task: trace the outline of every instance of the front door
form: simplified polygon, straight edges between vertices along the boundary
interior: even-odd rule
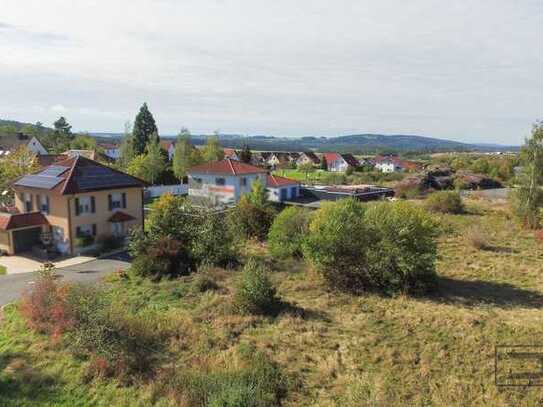
[[[113,222],[112,224],[111,222],[111,227],[112,235],[118,237],[123,235],[123,226],[122,222]]]

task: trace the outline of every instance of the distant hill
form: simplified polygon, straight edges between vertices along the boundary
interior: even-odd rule
[[[399,135],[361,134],[332,137],[320,137],[308,136],[296,138],[292,137],[279,137],[262,135],[246,136],[231,134],[222,134],[218,136],[223,147],[240,148],[246,143],[254,150],[273,151],[303,151],[312,150],[320,152],[330,151],[360,153],[404,152],[409,151],[434,152],[457,151],[517,151],[520,146],[508,146],[496,144],[473,144],[416,135]],[[106,138],[119,140],[122,134],[118,133],[89,133],[101,140]],[[204,144],[208,136],[200,135],[192,135],[193,144],[199,145]],[[161,135],[162,139],[175,139],[174,135]]]

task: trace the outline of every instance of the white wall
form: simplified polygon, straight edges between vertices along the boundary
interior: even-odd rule
[[[334,172],[343,172],[347,170],[348,166],[348,164],[342,159],[337,159],[328,164],[329,171]]]
[[[226,176],[191,173],[189,176],[189,195],[196,196],[201,196],[209,198],[219,203],[238,202],[242,195],[251,191],[252,184],[259,178],[265,188],[266,184],[266,174],[250,174],[234,176],[230,175]],[[216,178],[225,178],[225,185],[216,185]],[[202,180],[201,185],[197,185],[194,179],[198,178]],[[246,178],[246,186],[241,185],[241,178]]]
[[[119,148],[116,148],[112,149],[106,149],[104,150],[104,154],[108,157],[114,159],[118,159],[120,156],[120,152]]]
[[[188,194],[188,184],[178,184],[174,185],[155,185],[147,187],[144,190],[145,196],[151,198],[159,197],[167,193],[174,195],[184,195]]]
[[[294,199],[298,197],[300,192],[300,185],[290,185],[292,186],[287,186],[275,188],[267,187],[268,195],[268,199],[273,202],[282,202],[281,195],[281,190],[287,190],[287,196],[286,200]],[[292,188],[296,188],[294,194],[292,192]]]
[[[38,155],[47,155],[48,153],[47,151],[39,141],[36,137],[32,137],[27,146],[28,149],[34,153]]]

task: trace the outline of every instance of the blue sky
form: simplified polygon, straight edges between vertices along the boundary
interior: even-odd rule
[[[142,102],[147,100],[162,133],[176,133],[182,125],[195,133],[220,132],[293,136],[316,135],[330,136],[362,132],[418,134],[471,142],[495,142],[518,145],[528,135],[533,122],[543,118],[543,54],[539,49],[543,31],[543,1],[480,0],[476,1],[405,0],[295,0],[181,0],[51,1],[3,0],[0,20],[0,82],[1,86],[0,117],[51,124],[59,115],[65,115],[77,130],[122,131],[125,121],[132,120]]]

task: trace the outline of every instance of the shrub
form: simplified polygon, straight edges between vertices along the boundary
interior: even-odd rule
[[[89,356],[91,360],[89,373],[98,376],[116,376],[123,380],[129,380],[134,375],[151,373],[163,348],[162,332],[158,329],[158,316],[131,315],[127,313],[125,308],[112,302],[107,292],[90,286],[78,285],[72,289],[68,298],[69,305],[73,315],[74,325],[68,334],[70,346],[76,353]]]
[[[165,277],[173,278],[182,275],[187,275],[195,270],[195,266],[194,261],[185,245],[179,241],[169,237],[165,237],[157,240],[149,242],[149,246],[135,258],[132,264],[132,269],[137,275],[149,277],[154,280],[157,281]]]
[[[236,263],[237,253],[237,246],[232,231],[229,226],[228,221],[224,213],[208,213],[206,214],[201,214],[200,225],[197,235],[192,239],[192,254],[196,263],[201,265],[205,265],[225,267]]]
[[[275,215],[275,211],[270,206],[258,206],[250,202],[246,196],[242,196],[235,209],[230,212],[230,222],[233,232],[244,239],[254,238],[260,241],[264,241],[266,238]]]
[[[479,250],[483,250],[490,247],[486,236],[484,232],[482,231],[480,226],[473,226],[466,231],[464,236],[467,243],[471,246]]]
[[[52,336],[56,339],[63,333],[73,325],[73,316],[67,302],[67,297],[70,289],[69,285],[57,283],[53,277],[45,276],[37,279],[32,289],[23,295],[20,307],[21,313],[25,318],[29,327],[39,332],[48,334]]]
[[[431,288],[435,280],[435,271],[436,245],[434,241],[436,227],[426,213],[421,209],[404,202],[389,203],[385,202],[368,206],[351,199],[324,204],[314,216],[309,227],[310,233],[304,244],[304,255],[313,263],[331,288],[358,293],[367,290],[375,290],[386,293],[421,291]]]
[[[234,299],[234,306],[240,313],[253,314],[273,314],[277,309],[279,304],[279,300],[276,295],[276,291],[269,279],[267,275],[267,270],[253,259],[249,259],[242,272],[241,277],[236,288]]]
[[[212,277],[205,273],[197,273],[192,283],[192,286],[195,291],[200,293],[212,290],[218,289],[219,287],[215,281]]]
[[[463,213],[465,208],[460,195],[458,192],[450,191],[439,191],[429,195],[426,201],[426,208],[434,212],[448,213],[453,214],[458,214]]]
[[[94,239],[93,236],[79,236],[81,237],[76,237],[74,240],[74,245],[77,247],[86,247],[91,245],[94,243]]]
[[[268,242],[270,251],[273,256],[282,257],[295,256],[302,257],[302,244],[304,239],[307,234],[310,217],[310,213],[308,210],[293,206],[285,209],[276,217],[270,229],[268,236]]]

